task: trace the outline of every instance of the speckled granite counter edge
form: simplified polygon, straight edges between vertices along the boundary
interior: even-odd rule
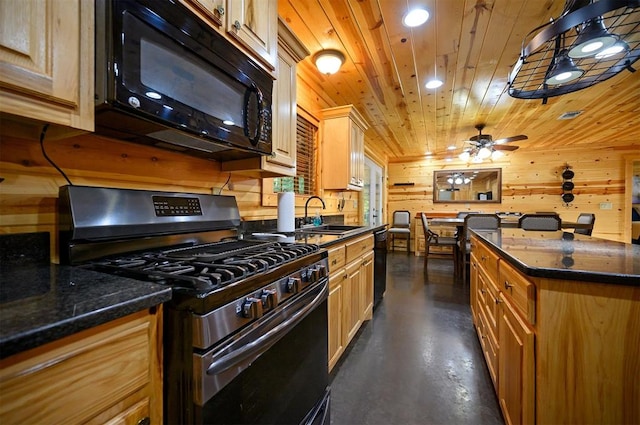
[[[472,231],[472,233],[479,237],[489,248],[505,259],[515,268],[527,276],[554,279],[559,279],[599,283],[616,284],[636,286],[640,286],[640,277],[636,275],[591,272],[580,270],[571,270],[552,268],[545,268],[531,267],[514,257],[506,251],[496,245],[490,240],[484,237],[481,231]]]

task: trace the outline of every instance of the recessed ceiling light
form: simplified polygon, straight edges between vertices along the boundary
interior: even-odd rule
[[[408,12],[403,18],[403,24],[408,27],[416,27],[425,23],[429,18],[429,12],[425,9],[417,8]]]
[[[443,83],[441,80],[437,79],[432,79],[425,84],[425,87],[429,89],[435,89],[440,87],[444,84]]]
[[[456,148],[456,146],[455,145],[451,145],[446,148],[449,150],[455,150]]]

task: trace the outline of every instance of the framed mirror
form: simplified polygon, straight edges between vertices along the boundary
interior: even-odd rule
[[[433,173],[433,203],[501,203],[501,168],[495,168],[493,169],[440,170]]]

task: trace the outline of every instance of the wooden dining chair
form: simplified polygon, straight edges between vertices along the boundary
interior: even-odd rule
[[[468,274],[468,267],[470,263],[470,245],[471,229],[478,230],[495,230],[500,228],[501,218],[496,214],[479,214],[469,214],[464,218],[463,233],[458,239],[458,250],[459,256],[458,265],[462,270],[463,282],[465,282]]]
[[[528,230],[553,231],[561,230],[561,218],[556,214],[525,214],[519,218],[518,225],[521,229]]]
[[[454,272],[457,276],[458,270],[458,250],[457,239],[454,237],[442,236],[432,231],[429,227],[426,215],[421,212],[421,219],[423,227],[425,243],[424,266],[425,273],[427,270],[429,257],[432,255],[443,256],[451,256],[454,263]],[[450,249],[450,252],[431,252],[431,247],[446,247]]]
[[[595,222],[595,214],[591,213],[580,213],[576,221],[578,223],[585,224],[589,224],[592,226],[588,228],[579,228],[574,230],[574,233],[578,234],[582,234],[592,236],[593,227]]]
[[[387,232],[391,235],[391,249],[395,251],[395,240],[396,236],[400,236],[402,239],[406,239],[406,245],[407,253],[411,252],[410,251],[410,241],[411,237],[410,220],[410,212],[406,210],[397,210],[393,212],[393,221],[391,226]]]

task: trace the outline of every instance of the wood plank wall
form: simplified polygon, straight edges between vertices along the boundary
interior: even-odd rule
[[[146,146],[129,143],[90,134],[85,134],[63,139],[45,139],[44,146],[49,157],[66,173],[73,184],[82,185],[197,193],[218,194],[223,187],[222,194],[236,196],[243,220],[277,219],[277,203],[272,195],[263,192],[263,180],[221,172],[219,163]],[[7,116],[0,116],[0,194],[0,233],[20,233],[42,231],[51,232],[52,260],[57,259],[57,201],[59,187],[68,183],[44,158],[39,142],[41,125],[33,122],[24,123]],[[322,109],[337,106],[322,91],[322,82],[308,70],[298,76],[298,104],[320,121]],[[320,189],[318,193],[325,201],[326,209],[320,211],[324,215],[344,215],[345,224],[360,224],[360,192],[324,190]],[[306,197],[296,196],[296,217],[303,217]],[[346,199],[344,210],[338,211],[338,203],[342,198]],[[315,213],[317,207],[314,202],[309,214]],[[321,170],[318,170],[318,180],[321,184]],[[265,180],[266,185],[272,180]]]
[[[461,204],[433,203],[433,170],[464,169],[468,165],[453,161],[418,159],[393,160],[389,163],[388,186],[388,220],[394,210],[410,210],[413,218],[420,211],[478,211],[492,213],[498,211],[520,212],[555,211],[565,220],[575,220],[580,212],[595,213],[596,219],[593,236],[623,241],[625,221],[623,214],[625,209],[625,157],[640,151],[638,145],[622,146],[595,146],[591,149],[558,149],[551,151],[522,148],[497,161],[467,168],[502,168],[502,203],[465,203]],[[563,203],[561,197],[562,172],[568,163],[576,174],[573,179],[575,200],[568,206]],[[613,207],[609,210],[600,210],[600,203],[611,203]],[[393,186],[400,183],[412,182],[415,186]]]

